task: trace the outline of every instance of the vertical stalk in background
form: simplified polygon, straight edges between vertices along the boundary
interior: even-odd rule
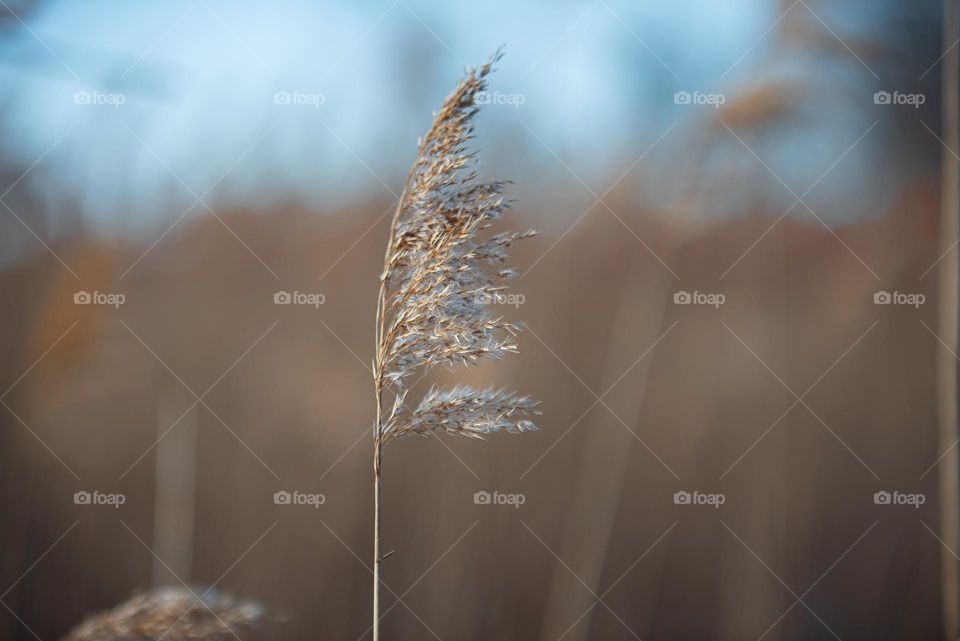
[[[573,492],[562,531],[559,555],[577,569],[578,577],[595,593],[600,593],[604,567],[609,561],[608,552],[623,494],[625,476],[635,440],[625,429],[610,433],[596,429],[594,424],[587,424],[579,447],[580,453]],[[664,323],[673,277],[660,271],[654,274],[652,285],[645,281],[638,282],[642,274],[633,254],[624,270],[619,302],[611,318],[604,369],[614,375],[620,373],[612,366],[619,352],[638,343],[637,336],[648,346],[670,331]],[[545,641],[554,641],[561,637],[566,641],[587,641],[591,632],[591,620],[596,610],[591,608],[574,627],[570,628],[569,613],[572,608],[587,609],[595,600],[584,596],[583,585],[567,580],[569,575],[563,566],[557,565],[548,591],[540,637]],[[638,424],[641,418],[656,353],[649,353],[636,364],[634,393],[627,413],[621,413],[632,426]],[[603,468],[605,474],[597,475],[590,471]],[[664,256],[668,261],[675,257],[672,246],[671,254]],[[608,379],[600,388],[605,390],[612,381]]]
[[[944,0],[943,49],[950,48],[944,57],[942,71],[942,133],[946,148],[942,153],[940,254],[946,254],[939,267],[939,335],[952,351],[942,349],[937,351],[938,409],[938,450],[948,452],[938,469],[942,539],[954,550],[960,549],[960,476],[958,472],[958,452],[955,446],[958,437],[957,422],[958,411],[957,380],[958,363],[954,355],[958,347],[958,286],[960,282],[960,251],[953,246],[960,233],[960,163],[956,154],[960,146],[958,79],[960,72],[960,51],[954,44],[960,36],[960,0]],[[951,550],[944,545],[941,550],[941,590],[944,639],[960,638],[960,565]]]
[[[177,583],[181,579],[190,582],[192,574],[195,519],[197,459],[197,411],[195,407],[183,415],[182,408],[190,402],[180,389],[163,391],[158,400],[157,415],[157,444],[156,448],[153,545],[156,554],[152,571],[152,585],[156,588]],[[177,428],[168,432],[173,424]]]

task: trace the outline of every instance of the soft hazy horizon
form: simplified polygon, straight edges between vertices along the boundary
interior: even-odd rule
[[[429,117],[465,65],[481,64],[500,44],[506,47],[480,133],[482,168],[494,175],[517,176],[539,193],[577,177],[598,193],[655,142],[670,161],[644,164],[646,198],[668,204],[686,175],[677,171],[691,151],[686,142],[717,114],[716,105],[675,105],[676,91],[723,94],[728,101],[773,79],[815,99],[796,99],[799,122],[785,136],[749,142],[798,196],[877,119],[890,116],[869,102],[875,90],[891,84],[887,62],[842,55],[825,61],[775,35],[794,21],[796,30],[834,24],[826,36],[861,41],[888,37],[889,23],[905,11],[894,3],[872,3],[867,17],[853,4],[812,9],[756,0],[733,2],[486,2],[480,7],[412,0],[347,3],[190,1],[145,2],[56,0],[21,7],[24,20],[7,19],[0,47],[0,80],[6,89],[0,108],[1,149],[22,171],[42,159],[19,188],[33,187],[55,230],[58,209],[76,210],[97,228],[113,234],[162,229],[200,196],[208,203],[266,209],[278,203],[301,202],[321,212],[395,193]],[[852,207],[829,215],[835,224],[884,210],[897,180],[881,158],[891,142],[878,134],[859,146],[806,201],[848,199]],[[769,198],[784,208],[794,201],[788,191],[771,182]],[[724,142],[744,166],[756,163],[731,135]],[[743,201],[718,204],[716,214],[741,214]],[[931,2],[916,17],[936,11]],[[724,152],[721,170],[732,162]]]

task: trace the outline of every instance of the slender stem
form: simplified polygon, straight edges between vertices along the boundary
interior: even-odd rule
[[[374,480],[373,603],[372,609],[373,621],[372,625],[373,641],[380,641],[380,577],[381,493],[380,487],[381,467],[381,454],[383,442],[383,403],[385,348],[384,336],[387,312],[386,306],[387,294],[387,276],[394,235],[417,164],[415,162],[407,176],[391,220],[390,229],[384,259],[384,266],[380,281],[375,321],[375,355],[372,367],[376,397],[376,420],[373,431],[374,443],[374,457],[373,466]],[[424,140],[418,150],[417,159],[421,156],[426,143]]]
[[[381,526],[380,517],[381,513],[380,502],[380,477],[381,455],[381,441],[379,433],[379,423],[380,405],[378,397],[378,426],[374,450],[374,554],[373,577],[373,641],[379,641],[380,621],[380,563],[381,559],[380,548],[380,536]]]
[[[374,459],[373,463],[374,485],[373,598],[372,614],[373,618],[372,629],[374,641],[380,641],[380,577],[381,493],[380,485],[381,469],[381,457],[383,429],[384,346],[383,336],[386,319],[386,300],[387,286],[384,273],[382,276],[379,289],[375,323],[375,356],[372,369],[376,394],[376,420],[373,431],[374,445]],[[391,222],[384,268],[386,270],[395,227],[402,208],[403,196],[402,194]],[[405,188],[403,194],[407,193]]]
[[[384,353],[383,341],[384,325],[386,318],[386,293],[387,287],[384,273],[380,282],[375,322],[375,354],[372,370],[376,395],[376,420],[373,431],[374,447],[373,473],[374,477],[374,531],[373,552],[374,556],[373,571],[373,621],[372,625],[373,641],[380,641],[380,561],[381,507],[380,503],[381,493],[380,487],[383,420],[383,412],[382,408]],[[386,271],[394,230],[402,206],[403,196],[401,196],[392,220],[385,259],[384,271]]]

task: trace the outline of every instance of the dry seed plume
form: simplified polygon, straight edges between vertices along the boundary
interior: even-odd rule
[[[200,601],[190,592],[175,588],[162,588],[139,594],[110,610],[90,617],[71,631],[62,641],[125,641],[133,639],[155,641],[225,641],[229,639],[245,639],[264,618],[264,611],[259,605],[217,593],[203,594]]]
[[[509,204],[502,194],[506,182],[478,180],[474,153],[466,148],[474,133],[474,119],[479,110],[477,98],[487,88],[487,77],[503,54],[499,49],[482,67],[469,69],[435,115],[431,128],[420,142],[417,156],[408,175],[391,224],[378,296],[373,370],[377,407],[374,435],[374,470],[375,498],[373,639],[379,641],[380,490],[381,448],[392,440],[408,436],[456,435],[477,438],[499,431],[522,432],[536,429],[530,418],[538,414],[537,403],[528,397],[494,388],[480,389],[458,386],[446,390],[431,388],[417,403],[408,403],[409,381],[412,374],[439,366],[470,365],[487,358],[497,358],[518,350],[515,338],[523,326],[493,313],[490,308],[506,291],[506,281],[518,275],[506,266],[513,242],[535,235],[534,231],[487,234],[487,230],[508,211]]]
[[[503,181],[479,182],[472,153],[465,147],[473,135],[473,120],[478,111],[477,96],[486,89],[486,78],[502,54],[498,51],[485,65],[469,71],[444,102],[420,148],[394,216],[381,279],[374,374],[378,396],[388,387],[395,400],[388,415],[377,422],[382,443],[407,435],[454,434],[475,437],[500,430],[521,431],[535,429],[529,418],[536,413],[536,404],[528,398],[493,389],[481,390],[459,387],[446,391],[430,390],[415,408],[407,406],[407,378],[420,368],[472,364],[484,358],[496,358],[518,350],[514,339],[523,326],[493,314],[489,306],[504,294],[506,280],[516,276],[516,272],[505,267],[512,242],[534,235],[534,231],[498,233],[485,239],[477,238],[507,211],[509,205],[502,195]]]

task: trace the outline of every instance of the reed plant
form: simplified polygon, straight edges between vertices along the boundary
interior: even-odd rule
[[[537,403],[528,397],[494,387],[479,389],[460,384],[446,389],[432,387],[417,400],[411,399],[411,376],[438,367],[465,366],[518,351],[515,340],[523,324],[508,320],[490,311],[517,272],[507,267],[508,250],[515,241],[534,236],[535,231],[490,233],[489,228],[510,209],[502,192],[507,182],[479,180],[475,156],[467,147],[474,134],[474,120],[479,110],[478,99],[486,90],[487,78],[503,54],[499,49],[484,65],[469,70],[444,101],[426,135],[418,143],[418,154],[407,176],[391,222],[376,307],[375,354],[372,366],[376,404],[373,471],[374,493],[373,640],[380,641],[381,491],[383,450],[390,442],[404,437],[449,435],[479,438],[500,431],[523,432],[535,429],[531,418],[538,413]]]

